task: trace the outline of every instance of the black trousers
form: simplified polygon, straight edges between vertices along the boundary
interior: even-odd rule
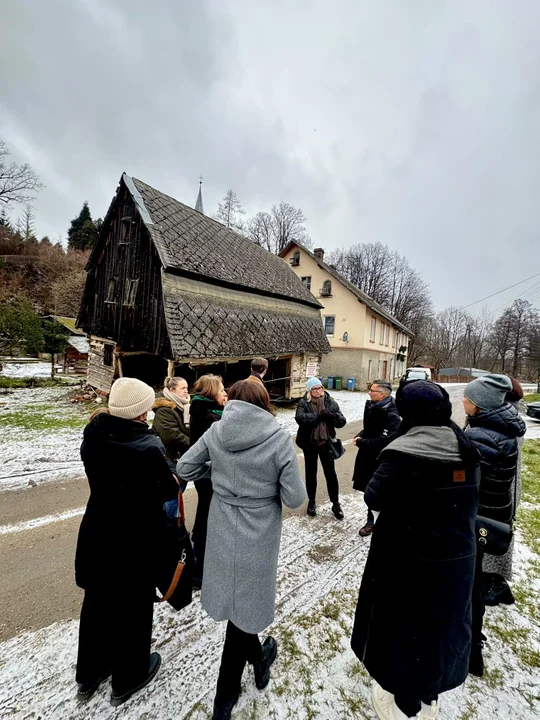
[[[421,705],[422,701],[425,705],[430,705],[432,701],[438,701],[438,696],[436,695],[430,698],[420,700],[416,700],[405,696],[395,695],[394,699],[399,709],[408,717],[413,718],[421,711]]]
[[[334,459],[330,457],[324,447],[319,447],[312,445],[304,449],[306,487],[309,500],[314,501],[316,497],[317,485],[317,475],[318,459],[320,458],[326,481],[328,493],[331,502],[335,503],[339,501],[339,486],[336,472]]]
[[[195,579],[202,580],[204,564],[209,509],[213,493],[211,479],[203,479],[196,482],[195,486],[198,496],[198,500],[195,520],[192,535],[195,556],[194,575]]]
[[[155,591],[152,587],[136,593],[131,588],[128,595],[122,595],[120,589],[86,589],[80,617],[79,638],[76,677],[78,683],[89,682],[112,673],[112,686],[115,692],[121,693],[136,687],[148,674],[152,631],[153,608]]]
[[[477,550],[472,597],[472,645],[479,645],[482,641],[482,635],[483,619],[485,612],[485,607],[482,577],[482,567],[484,552],[477,545]]]
[[[263,659],[262,647],[257,634],[246,633],[229,621],[227,625],[226,635],[217,686],[217,695],[222,700],[232,699],[240,692],[242,676],[246,663],[253,664]]]

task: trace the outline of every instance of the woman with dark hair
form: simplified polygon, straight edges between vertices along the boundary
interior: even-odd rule
[[[513,560],[514,538],[512,538],[511,544],[507,553],[501,556],[484,555],[482,569],[482,587],[485,605],[494,606],[501,604],[511,604],[515,602],[513,594],[508,584],[512,579],[513,575],[512,568]],[[524,440],[523,436],[517,438],[517,458],[515,476],[515,492],[514,515],[515,517],[520,502],[522,486],[521,481],[521,456]],[[523,390],[518,380],[508,375],[512,388],[505,394],[505,401],[519,411],[519,404],[524,396]]]
[[[431,720],[438,715],[438,695],[462,684],[468,675],[471,644],[471,600],[476,556],[475,521],[478,504],[478,454],[463,432],[451,420],[452,408],[447,391],[430,381],[418,380],[404,384],[396,394],[396,407],[403,420],[399,437],[382,450],[378,467],[363,496],[368,507],[379,512],[360,589],[351,644],[353,650],[374,679],[373,704],[380,720],[400,720],[413,717]]]
[[[299,507],[305,499],[305,491],[291,438],[273,416],[267,391],[260,383],[244,380],[233,385],[220,423],[214,424],[180,460],[177,469],[180,476],[197,484],[204,477],[207,463],[211,462],[213,491],[208,522],[208,532],[201,602],[204,609],[213,619],[228,622],[214,705],[213,720],[228,720],[240,694],[242,673],[247,662],[253,664],[256,687],[261,690],[269,683],[270,667],[277,655],[277,642],[269,636],[261,647],[258,635],[274,620],[277,565],[282,523],[282,506]]]
[[[190,407],[190,443],[192,447],[212,425],[221,419],[227,398],[221,377],[213,374],[206,374],[197,379],[194,386],[194,394]],[[203,476],[196,485],[198,500],[195,520],[192,535],[195,560],[193,575],[193,588],[201,588],[204,566],[208,516],[212,493],[211,469],[208,465]],[[183,482],[187,479],[182,477]]]

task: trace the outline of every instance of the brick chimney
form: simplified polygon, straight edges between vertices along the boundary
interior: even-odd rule
[[[321,261],[322,263],[324,260],[324,254],[325,252],[323,248],[315,248],[313,252],[314,252],[315,257]]]

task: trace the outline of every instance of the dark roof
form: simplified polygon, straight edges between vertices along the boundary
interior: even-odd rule
[[[324,262],[305,247],[299,243],[292,241],[280,253],[281,258],[287,254],[292,247],[297,247],[302,250],[307,254],[317,263],[319,267],[325,271],[346,288],[362,302],[371,309],[379,314],[409,336],[414,336],[414,333],[405,326],[392,315],[383,307],[375,301],[368,295],[341,275],[334,267]]]
[[[322,326],[319,310],[296,302],[217,286],[206,282],[163,272],[162,280],[165,314],[171,345],[175,359],[217,358],[237,358],[252,357],[255,353],[267,357],[308,352],[329,353],[330,347]]]
[[[140,213],[154,242],[165,270],[173,269],[202,276],[208,279],[306,303],[317,308],[322,307],[288,265],[280,258],[214,220],[155,189],[141,181],[124,174],[123,179],[137,204]]]

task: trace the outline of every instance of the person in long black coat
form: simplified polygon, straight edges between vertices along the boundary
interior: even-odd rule
[[[467,437],[479,450],[481,457],[481,470],[479,515],[511,525],[514,519],[516,507],[517,466],[519,457],[518,439],[526,433],[526,427],[516,408],[506,401],[506,394],[513,389],[509,376],[490,374],[477,379],[468,384],[464,391],[464,408],[467,415]],[[482,647],[483,638],[482,630],[485,607],[482,584],[482,569],[484,554],[480,547],[477,562],[477,570],[473,600],[473,645],[470,663],[470,673],[482,677],[484,670]],[[504,600],[510,604],[514,601],[510,588],[506,586],[508,594]]]
[[[462,684],[467,677],[471,644],[471,605],[476,549],[474,524],[478,505],[478,453],[463,433],[451,420],[451,403],[445,390],[434,383],[420,380],[407,383],[397,391],[396,406],[403,420],[400,436],[382,451],[378,469],[365,490],[365,501],[372,510],[380,512],[375,527],[360,590],[351,642],[352,648],[375,681],[372,699],[379,718],[386,720],[418,716],[435,718],[438,708],[438,695]]]
[[[376,470],[380,453],[398,434],[401,420],[392,397],[392,387],[387,381],[377,380],[371,384],[369,391],[370,399],[366,403],[364,411],[363,429],[352,439],[358,450],[355,462],[353,477],[353,489],[365,492],[366,487]],[[373,512],[368,507],[367,522],[360,530],[359,534],[364,537],[372,533],[375,522]]]
[[[342,520],[344,516],[339,500],[339,484],[335,467],[335,461],[328,451],[327,446],[329,440],[336,437],[336,429],[345,426],[346,420],[340,410],[338,403],[325,391],[319,378],[311,377],[306,382],[307,392],[298,404],[295,419],[299,426],[296,439],[296,443],[304,452],[306,486],[308,497],[308,503],[307,514],[312,517],[316,516],[316,501],[318,460],[320,459],[327,485],[328,494],[332,504],[332,511],[338,520]]]
[[[150,653],[153,611],[156,585],[155,571],[166,521],[164,503],[177,495],[178,485],[165,456],[165,450],[159,438],[145,422],[146,413],[154,403],[155,393],[147,384],[132,378],[119,378],[110,391],[109,409],[96,414],[85,428],[81,454],[90,487],[90,495],[79,531],[75,561],[76,584],[85,591],[81,612],[76,676],[79,699],[88,699],[104,680],[112,674],[112,705],[120,705],[155,676],[161,663],[159,653]]]
[[[211,426],[215,422],[221,420],[223,409],[227,401],[227,396],[220,376],[209,374],[199,377],[194,386],[194,394],[190,407],[190,446],[194,446],[199,439]],[[193,588],[200,588],[202,584],[207,533],[208,515],[213,492],[211,478],[211,468],[208,468],[208,473],[195,484],[198,497],[196,516],[192,532],[195,560],[193,575]]]

